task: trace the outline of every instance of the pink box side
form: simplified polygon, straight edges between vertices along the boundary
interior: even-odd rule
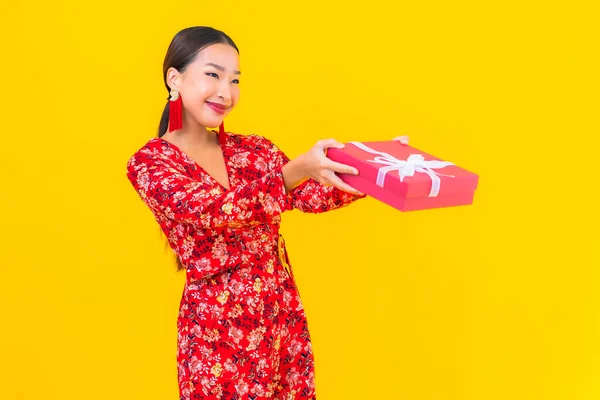
[[[441,208],[465,205],[470,205],[473,203],[475,191],[468,191],[458,192],[432,197],[406,197],[387,190],[379,186],[375,183],[364,177],[345,174],[340,174],[340,179],[362,192],[401,211],[412,211],[436,208]]]

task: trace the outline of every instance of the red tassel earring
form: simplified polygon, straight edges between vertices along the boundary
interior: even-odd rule
[[[219,133],[220,135],[224,134],[225,130],[224,132],[224,122],[222,122],[219,127]]]
[[[169,100],[169,125],[168,132],[178,130],[182,128],[182,100],[177,90],[172,89],[170,92],[171,97]]]

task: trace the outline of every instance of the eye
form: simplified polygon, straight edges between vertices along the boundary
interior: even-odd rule
[[[218,75],[216,73],[208,72],[210,73],[206,73],[206,75],[211,76],[213,76],[218,79]]]
[[[232,82],[236,84],[239,84],[240,83],[238,79],[234,79]]]

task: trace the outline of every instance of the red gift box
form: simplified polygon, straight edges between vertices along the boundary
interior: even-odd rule
[[[387,204],[402,211],[410,211],[472,204],[478,183],[478,176],[450,162],[442,160],[415,148],[395,140],[375,142],[348,142],[343,149],[331,148],[327,149],[327,157],[334,161],[353,166],[358,169],[359,175],[337,173],[342,180],[358,190]]]

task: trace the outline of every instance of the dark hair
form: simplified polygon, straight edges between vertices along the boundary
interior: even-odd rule
[[[214,44],[227,44],[235,48],[239,55],[239,50],[235,43],[228,35],[221,31],[207,26],[196,26],[183,29],[176,34],[169,45],[163,64],[163,79],[168,92],[171,92],[167,82],[167,70],[172,67],[181,73],[185,71],[188,65],[193,62],[198,53],[203,49]],[[167,101],[162,114],[158,130],[158,138],[162,137],[167,131],[169,120],[169,96],[167,96]],[[180,259],[176,255],[177,270],[180,271],[184,269]]]

